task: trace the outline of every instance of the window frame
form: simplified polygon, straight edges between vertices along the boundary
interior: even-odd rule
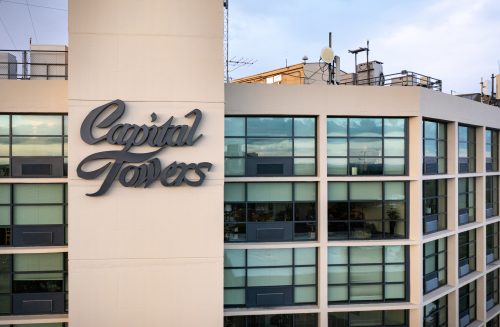
[[[269,250],[269,248],[263,249],[226,249],[223,251],[234,250],[244,251],[244,266],[227,266],[225,261],[224,264],[224,273],[229,270],[244,270],[244,286],[224,286],[224,291],[229,290],[243,290],[245,294],[245,305],[237,304],[224,304],[224,308],[251,308],[247,302],[247,293],[249,288],[266,287],[264,286],[249,286],[248,279],[248,271],[250,270],[276,268],[290,268],[292,272],[292,281],[291,285],[284,285],[293,289],[292,297],[294,302],[291,306],[310,305],[315,305],[318,301],[318,249],[314,247],[315,259],[315,265],[309,264],[304,265],[296,264],[296,250],[302,248],[286,248],[286,250],[291,250],[292,264],[290,265],[257,266],[248,266],[248,251]],[[314,284],[296,284],[296,268],[301,268],[314,267],[315,269],[315,280]],[[301,288],[310,287],[315,287],[315,293],[316,297],[314,302],[295,302],[295,294],[296,288]],[[268,307],[280,307],[278,306],[265,306]],[[276,287],[274,286],[267,286],[268,287]]]
[[[500,246],[499,242],[500,238],[500,223],[496,222],[497,223],[488,224],[486,227],[486,254],[487,258],[486,263],[488,264],[492,262],[497,261],[500,257]],[[488,256],[490,253],[493,254],[493,261],[488,262]],[[490,249],[489,245],[490,243],[494,245]],[[491,241],[489,240],[492,239]]]
[[[476,243],[477,239],[476,230],[475,229],[467,231],[458,234],[458,260],[459,278],[466,276],[473,272],[477,270],[477,245]],[[474,267],[471,270],[470,264],[469,266],[469,271],[463,275],[460,275],[460,268],[462,267],[461,262],[465,262],[467,259],[467,265],[471,263],[471,259]],[[467,257],[461,257],[460,250],[462,247],[467,249]],[[465,240],[467,241],[461,245],[461,235],[466,235]],[[473,245],[474,250],[472,254],[470,252],[470,246]],[[474,235],[473,239],[471,239],[471,235]]]
[[[67,245],[68,243],[67,229],[68,225],[68,183],[5,183],[1,185],[8,185],[10,196],[10,204],[0,204],[0,208],[8,207],[10,216],[10,225],[0,225],[0,230],[5,230],[6,238],[10,239],[9,244],[0,244],[0,248],[13,247],[28,247],[27,245],[17,246],[13,245],[13,231],[15,226],[63,226],[65,231],[64,236],[64,244]],[[62,206],[63,222],[62,224],[38,224],[40,225],[26,224],[28,225],[14,223],[15,217],[15,210],[17,206],[30,206],[34,207],[41,206]],[[15,187],[18,185],[62,185],[63,190],[62,195],[62,203],[24,203],[22,204],[16,203],[15,192]],[[60,246],[58,245],[43,245],[46,246]]]
[[[493,217],[498,216],[499,212],[499,179],[497,175],[491,176],[486,176],[485,181],[485,198],[486,214],[486,218],[490,218]],[[491,212],[487,211],[491,208]]]
[[[442,175],[447,174],[448,157],[447,155],[448,139],[447,141],[448,124],[447,122],[425,118],[422,121],[422,130],[423,136],[422,140],[423,152],[423,156],[422,171],[424,175]],[[431,142],[434,141],[436,148],[436,157],[426,157],[425,154],[426,146],[426,142]],[[426,122],[432,123],[436,124],[436,138],[432,138],[426,137]],[[429,172],[426,166],[425,161],[426,158],[435,158],[437,162],[437,167],[436,172],[431,171]],[[439,126],[441,123],[444,127],[444,138],[439,138]],[[440,154],[439,148],[439,142],[444,142],[444,148],[445,152],[444,154]],[[440,172],[439,169],[439,159],[444,160],[444,171]]]
[[[228,174],[224,172],[224,177],[263,177],[284,176],[293,177],[291,176],[302,177],[306,177],[317,176],[318,170],[318,144],[317,140],[318,132],[318,120],[317,116],[303,115],[233,115],[225,115],[223,119],[230,118],[240,118],[244,119],[244,135],[240,136],[226,136],[224,132],[224,140],[233,139],[244,139],[244,152],[242,156],[227,156],[224,152],[224,160],[231,159],[242,159],[244,162],[244,171],[242,175],[234,174]],[[247,175],[247,159],[252,156],[248,156],[248,139],[290,139],[292,144],[292,156],[272,156],[258,157],[271,159],[276,158],[291,158],[293,162],[291,175],[285,174],[265,174]],[[248,136],[248,118],[290,118],[292,121],[291,132],[291,136]],[[295,119],[306,118],[314,119],[314,136],[295,136]],[[296,139],[314,139],[314,156],[303,156],[295,155],[295,143]],[[311,174],[295,174],[295,159],[314,159],[314,172]]]
[[[378,326],[384,326],[403,327],[407,327],[409,322],[409,314],[408,310],[374,310],[374,312],[380,312],[382,319],[383,324]],[[387,312],[399,312],[403,311],[404,319],[404,324],[394,325],[395,324],[385,325],[389,323],[386,318]],[[360,312],[358,311],[351,311],[347,312],[328,312],[328,325],[333,327],[331,319],[336,315],[345,315],[344,319],[347,318],[347,327],[351,327],[352,321],[352,315]],[[358,321],[355,327],[368,327],[375,326],[372,322],[368,322],[368,324],[364,325],[360,325]]]
[[[458,306],[459,321],[463,317],[468,314],[470,319],[469,325],[477,319],[477,289],[476,280],[470,283],[463,286],[459,288],[459,308]],[[462,301],[466,301],[465,305],[467,308],[465,311],[460,309]],[[470,297],[472,294],[475,300],[473,304],[470,303]],[[471,289],[472,284],[474,287]],[[471,313],[473,314],[471,318]],[[461,291],[464,290],[464,292]]]
[[[424,264],[423,271],[424,272],[423,279],[424,290],[423,291],[424,295],[438,289],[443,286],[447,285],[447,252],[448,254],[447,247],[447,238],[442,238],[437,240],[429,242],[424,244],[423,251],[423,259],[424,257],[423,264]],[[438,286],[432,289],[428,290],[426,288],[426,284],[427,276],[437,275],[438,281]],[[434,263],[435,263],[434,268],[431,272],[426,274],[426,267],[427,259],[435,256]],[[432,243],[433,243],[434,247],[432,254],[427,254],[427,256],[425,252],[426,248],[426,245]],[[439,256],[444,254],[444,267],[439,267]],[[439,278],[439,273],[444,270],[444,283]],[[439,250],[439,242],[443,240],[444,246],[444,250]]]
[[[293,234],[291,242],[305,241],[306,242],[316,241],[318,238],[318,184],[315,182],[273,182],[269,181],[264,183],[283,184],[291,184],[291,189],[292,197],[291,201],[254,202],[248,200],[248,185],[253,184],[261,184],[264,182],[243,182],[225,183],[225,185],[230,184],[244,184],[244,201],[242,202],[226,201],[224,198],[224,210],[227,205],[235,205],[237,204],[244,205],[245,209],[245,221],[235,221],[231,222],[226,220],[226,211],[224,211],[224,243],[259,243],[259,241],[248,241],[248,231],[247,227],[249,223],[254,223],[254,221],[249,220],[249,204],[267,203],[274,204],[278,203],[289,204],[291,205],[291,220],[282,222],[289,222],[293,224]],[[314,184],[315,194],[314,207],[315,215],[314,220],[296,220],[297,216],[296,212],[297,204],[309,204],[311,201],[296,200],[296,184]],[[314,230],[310,232],[314,232],[314,237],[308,239],[304,239],[296,236],[296,226],[299,224],[306,224],[309,226],[314,226]],[[231,239],[231,226],[239,226],[245,224],[245,238],[240,240]],[[278,223],[281,221],[273,221],[271,223]],[[268,242],[280,242],[279,240],[277,241],[265,241]]]
[[[328,240],[362,240],[385,239],[404,239],[408,238],[409,228],[408,220],[409,214],[409,183],[406,181],[352,181],[348,182],[338,181],[331,181],[327,184],[346,183],[347,200],[332,200],[328,199]],[[382,209],[382,220],[367,220],[370,222],[378,222],[382,224],[382,233],[381,237],[375,238],[357,238],[352,236],[352,231],[351,224],[359,221],[350,218],[351,212],[352,204],[359,203],[364,203],[369,202],[380,204]],[[351,186],[356,183],[377,183],[381,184],[382,200],[351,200]],[[404,200],[386,200],[385,193],[387,183],[395,183],[393,182],[403,183],[404,187]],[[405,216],[405,220],[398,220],[385,218],[387,213],[386,208],[390,208],[390,202],[400,202],[404,203],[405,208],[404,212]],[[392,235],[385,232],[385,225],[393,221],[402,221],[404,224],[404,237],[388,237],[385,235]],[[344,203],[347,205],[347,219],[342,220],[336,219],[330,219],[330,204],[337,204]],[[347,237],[343,238],[337,238],[333,235],[336,231],[330,229],[331,225],[336,223],[343,224],[347,224]],[[363,218],[362,222],[367,222]]]
[[[318,313],[290,313],[288,314],[276,314],[256,315],[234,316],[224,316],[224,326],[231,326],[235,323],[239,326],[251,327],[256,326],[252,320],[262,318],[260,319],[270,318],[274,323],[274,318],[279,318],[279,326],[286,327],[292,327],[297,326],[302,322],[298,321],[303,315],[305,319],[306,318],[313,319],[306,322],[311,323],[306,326],[314,327],[318,326]],[[230,321],[233,319],[239,319],[244,320],[238,322]],[[288,319],[286,325],[284,325],[282,319]],[[302,324],[299,326],[303,326]]]
[[[477,147],[476,126],[469,125],[465,124],[458,124],[458,162],[458,173],[475,173],[477,170],[476,163],[477,151]],[[460,127],[464,127],[467,128],[467,141],[460,141]],[[460,144],[466,144],[467,152],[467,156],[463,157],[460,156]],[[467,161],[467,170],[463,169],[462,170],[461,161]],[[469,149],[473,149],[473,154],[470,153]]]
[[[391,117],[363,116],[328,116],[327,121],[330,119],[347,119],[347,132],[346,136],[328,136],[328,129],[327,132],[327,148],[330,139],[346,139],[347,151],[346,156],[334,156],[327,153],[327,162],[332,159],[345,159],[347,163],[346,170],[348,171],[344,174],[335,174],[327,172],[327,176],[356,176],[362,178],[368,176],[408,176],[409,169],[408,156],[409,151],[408,147],[409,143],[408,138],[409,128],[408,117],[398,116]],[[381,136],[351,136],[350,125],[350,119],[381,119],[382,123],[381,132]],[[381,142],[381,151],[382,155],[378,156],[350,156],[350,147],[351,139],[379,139]],[[380,159],[382,163],[382,174],[352,174],[352,169],[351,158]],[[385,119],[403,119],[405,124],[404,129],[404,136],[402,137],[385,136]],[[385,140],[387,139],[404,140],[404,156],[385,156]],[[385,174],[385,158],[390,159],[404,159],[403,174]],[[327,171],[328,169],[329,164],[327,163]],[[328,128],[328,122],[327,124],[327,130]]]
[[[499,270],[498,268],[486,274],[486,310],[488,311],[492,309],[492,308],[500,303],[499,298]],[[493,298],[493,303],[494,305],[492,307],[488,308],[488,301]],[[489,285],[492,283],[494,285]]]
[[[496,129],[486,128],[485,139],[485,143],[486,153],[487,155],[488,149],[492,155],[490,157],[486,156],[485,161],[486,159],[485,166],[486,172],[495,172],[499,171],[499,131]],[[488,131],[490,134],[490,139],[488,139]],[[491,164],[491,168],[490,165],[488,165]]]
[[[459,218],[458,223],[459,226],[467,225],[476,221],[476,209],[477,205],[476,188],[477,190],[476,183],[476,177],[466,177],[464,178],[458,178],[457,182],[458,184],[458,214]],[[468,217],[467,223],[460,224],[460,215],[467,213]],[[461,208],[461,204],[460,197],[464,196],[466,200],[466,207]],[[465,183],[465,187],[466,191],[461,193],[460,188],[460,184],[463,180]],[[470,198],[473,198],[473,206],[468,206],[469,202],[470,202]],[[471,218],[470,212],[473,213]],[[471,188],[471,184],[472,186],[472,191]]]
[[[0,138],[8,138],[9,145],[8,146],[8,155],[0,156],[0,161],[4,160],[8,160],[8,174],[6,175],[0,174],[0,178],[12,178],[13,167],[12,160],[14,158],[47,158],[45,157],[54,158],[62,158],[64,163],[64,172],[63,177],[67,177],[68,154],[67,149],[68,140],[67,125],[69,125],[67,121],[68,113],[2,113],[0,116],[9,116],[9,134],[0,134]],[[61,135],[39,135],[13,134],[13,123],[12,125],[13,116],[58,116],[61,120]],[[49,156],[45,155],[39,156],[13,156],[13,139],[19,137],[51,138],[57,137],[61,139],[61,155],[55,156]],[[47,176],[45,177],[49,178],[52,176]]]
[[[328,288],[332,287],[340,287],[345,286],[347,289],[347,300],[336,301],[328,299],[328,305],[348,304],[369,303],[384,303],[403,302],[409,300],[409,250],[408,246],[400,245],[403,247],[404,255],[404,262],[390,263],[392,262],[386,262],[386,248],[391,247],[392,246],[387,245],[385,246],[372,246],[375,247],[380,247],[382,252],[382,261],[379,263],[351,263],[352,254],[351,252],[352,246],[341,246],[337,248],[347,248],[347,263],[343,263],[341,264],[328,262],[328,268],[333,267],[347,267],[347,283],[332,283],[328,277]],[[380,282],[352,283],[351,268],[356,266],[381,266],[381,271],[382,281]],[[351,300],[351,287],[353,286],[368,285],[380,285],[382,289],[382,299],[378,300]],[[400,265],[404,265],[404,282],[385,282],[386,266],[390,266],[392,265],[396,266]],[[386,299],[386,285],[402,285],[404,288],[404,298],[394,299],[390,298]]]
[[[423,217],[423,223],[424,234],[426,235],[434,233],[441,231],[446,230],[448,225],[447,222],[448,217],[447,210],[448,203],[447,199],[448,195],[448,179],[433,179],[429,180],[422,180],[422,191],[423,195],[422,199]],[[438,218],[438,229],[435,231],[427,232],[425,223],[427,217],[431,217],[436,214]],[[425,213],[426,206],[425,205],[428,200],[435,200],[437,204],[438,209],[436,213],[432,213],[428,214]],[[431,196],[425,196],[425,183],[434,183],[433,187],[435,195]],[[441,180],[444,184],[444,194],[440,194],[440,184]],[[444,211],[441,211],[440,204],[444,198]],[[445,226],[443,228],[439,228],[440,224]],[[444,224],[442,224],[442,219],[444,220]]]
[[[428,327],[447,327],[448,323],[448,296],[446,295],[424,306],[424,311],[423,326]],[[434,305],[436,309],[427,313],[428,308],[430,305]],[[432,318],[434,322],[433,324],[427,324],[425,320],[429,318]],[[442,318],[444,315],[444,323],[439,323]],[[440,301],[443,300],[445,301]]]

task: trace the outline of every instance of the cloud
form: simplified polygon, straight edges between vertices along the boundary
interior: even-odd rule
[[[478,92],[481,75],[486,77],[493,73],[497,73],[497,61],[500,57],[498,42],[498,37],[500,33],[500,25],[497,16],[491,14],[496,11],[498,15],[500,6],[497,0],[478,0],[474,2],[463,0],[441,0],[418,14],[406,16],[404,20],[390,26],[385,35],[378,37],[373,40],[379,49],[385,63],[384,71],[388,72],[406,69],[429,75],[443,80],[445,90],[454,90],[460,92]]]

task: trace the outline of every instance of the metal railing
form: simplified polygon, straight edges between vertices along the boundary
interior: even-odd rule
[[[68,51],[40,50],[0,50],[0,80],[4,79],[17,80],[67,80],[68,76]]]
[[[390,86],[415,86],[422,87],[442,92],[442,81],[435,78],[410,71],[403,70],[399,73],[385,75],[381,74],[378,76],[367,78],[360,78],[360,75],[366,75],[366,72],[355,74],[349,74],[340,81],[339,85],[367,85]]]

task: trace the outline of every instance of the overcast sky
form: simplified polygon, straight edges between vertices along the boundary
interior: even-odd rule
[[[328,44],[328,32],[333,32],[333,50],[341,59],[341,70],[354,71],[354,58],[346,51],[366,44],[366,40],[370,40],[370,58],[384,62],[384,74],[396,73],[404,69],[442,79],[446,93],[452,90],[461,93],[478,92],[480,79],[499,73],[500,47],[500,0],[288,0],[229,0],[230,34],[230,57],[255,59],[256,63],[233,72],[231,77],[235,78],[284,66],[286,61],[290,64],[299,63],[305,54],[313,61],[317,61],[321,49]],[[28,49],[29,37],[36,43],[67,44],[67,0],[0,0],[0,48]]]

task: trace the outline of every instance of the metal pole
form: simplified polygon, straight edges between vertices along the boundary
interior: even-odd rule
[[[368,81],[368,85],[371,85],[370,76],[369,58],[369,40],[367,40],[367,44],[366,57],[367,75]]]
[[[355,54],[355,76],[354,83],[352,84],[356,85],[358,84],[357,82],[358,78],[358,74],[357,59],[357,51]]]
[[[328,66],[328,80],[327,84],[331,85],[332,83],[332,63],[329,63]],[[331,50],[332,46],[332,32],[329,32],[329,47]]]

